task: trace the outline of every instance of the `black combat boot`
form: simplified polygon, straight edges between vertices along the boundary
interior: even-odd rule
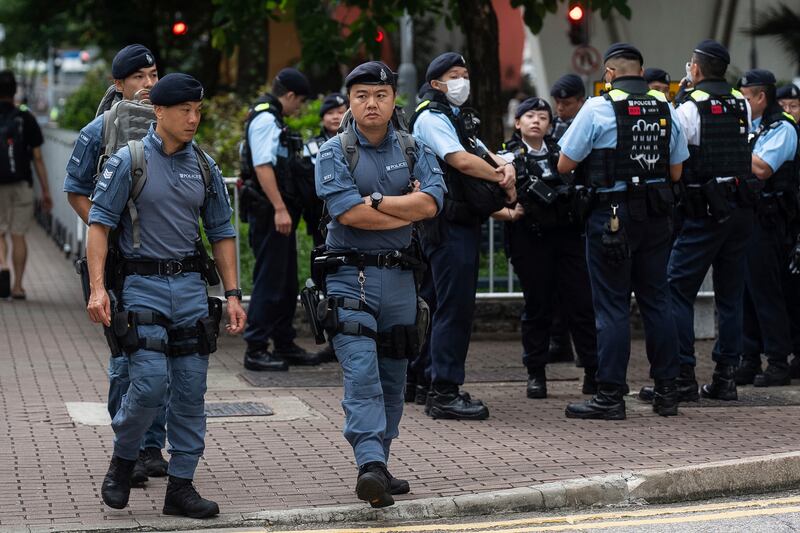
[[[584,367],[584,377],[582,387],[582,394],[588,394],[593,395],[597,393],[598,387],[597,383],[596,378],[597,367]]]
[[[717,399],[727,401],[738,400],[738,396],[735,379],[735,367],[731,365],[727,365],[717,364],[713,373],[711,384],[706,384],[701,387],[700,393],[704,398]]]
[[[389,481],[389,490],[390,494],[395,495],[399,495],[406,494],[410,492],[410,485],[408,481],[396,478],[387,470],[386,473],[388,477]]]
[[[577,403],[572,403],[567,406],[565,413],[567,418],[588,419],[623,420],[626,418],[625,407],[622,387],[618,385],[598,383],[598,392],[589,400]]]
[[[434,384],[429,394],[430,408],[426,407],[427,414],[435,419],[483,420],[489,418],[489,409],[479,400],[472,400],[468,393],[459,391],[458,385],[449,384]]]
[[[679,402],[693,402],[699,400],[698,384],[695,375],[694,366],[687,364],[680,365],[680,373],[678,377],[675,381]],[[654,386],[645,386],[640,389],[638,396],[639,400],[649,403],[653,402],[654,390]]]
[[[430,384],[416,384],[415,405],[423,405],[427,406],[427,399],[428,399]],[[428,410],[426,406],[426,415]]]
[[[388,472],[384,463],[376,462],[370,462],[360,467],[356,487],[356,494],[359,499],[369,502],[372,507],[377,508],[389,506],[394,504],[394,500],[390,491],[390,481]]]
[[[168,483],[162,512],[166,515],[171,515],[184,516],[192,518],[207,518],[215,516],[219,514],[219,508],[216,502],[202,498],[198,493],[192,483],[191,479],[180,478],[170,475]]]
[[[665,380],[655,380],[654,394],[652,402],[653,407],[653,411],[661,416],[676,416],[678,412],[679,395],[675,379],[667,379]]]
[[[265,348],[261,348],[249,349],[244,353],[244,367],[249,370],[258,371],[288,371],[288,362],[275,356]]]
[[[139,488],[143,488],[149,479],[145,463],[140,451],[139,456],[136,461],[134,468],[131,474],[131,487]]]
[[[140,459],[144,464],[147,475],[151,477],[165,477],[167,474],[168,462],[162,457],[161,449],[153,447],[149,447],[140,452]]]
[[[736,369],[734,378],[737,385],[749,385],[753,384],[756,376],[762,373],[761,360],[760,362],[760,356],[743,356],[739,365]]]
[[[137,461],[135,460],[128,460],[113,456],[111,460],[109,468],[104,478],[101,488],[101,494],[103,502],[108,506],[117,509],[122,509],[126,507],[129,499],[131,484],[131,476]]]
[[[528,368],[529,377],[526,389],[526,394],[528,398],[535,399],[542,399],[547,397],[547,387],[545,367],[540,367],[536,368]]]
[[[274,356],[285,361],[290,365],[301,366],[314,366],[320,364],[319,355],[310,353],[293,342],[284,346],[276,345],[274,349]]]
[[[788,363],[780,362],[782,363],[769,362],[764,372],[755,376],[753,383],[754,387],[762,387],[785,386],[791,384],[791,378]]]

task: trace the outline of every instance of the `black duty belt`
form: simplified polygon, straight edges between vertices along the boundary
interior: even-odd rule
[[[125,276],[133,274],[147,276],[152,275],[173,276],[183,273],[196,272],[201,273],[203,269],[202,259],[196,256],[192,256],[179,260],[164,260],[166,261],[154,260],[125,259],[122,264],[122,272]]]
[[[614,191],[610,192],[596,192],[595,195],[596,202],[599,204],[615,203],[620,202],[626,202],[628,199],[628,191]]]
[[[323,256],[326,265],[335,267],[344,266],[352,266],[360,268],[368,267],[413,269],[420,265],[420,261],[403,252],[396,250],[396,251],[377,253],[379,254],[368,254],[348,252],[336,253],[338,252],[328,252]]]

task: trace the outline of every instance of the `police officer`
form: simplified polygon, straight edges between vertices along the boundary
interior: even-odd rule
[[[312,138],[305,144],[303,154],[311,166],[311,175],[313,180],[313,167],[316,163],[319,148],[329,139],[336,135],[343,117],[347,110],[349,104],[346,96],[339,93],[331,93],[324,98],[321,104],[319,113],[321,121],[320,134]],[[323,215],[323,203],[315,196],[305,205],[303,216],[306,222],[308,234],[312,236],[315,247],[324,244],[325,240],[323,233],[320,229],[320,221]]]
[[[704,40],[695,47],[690,64],[690,74],[694,88],[676,111],[688,140],[691,157],[685,165],[681,182],[683,189],[679,206],[683,223],[672,250],[668,270],[672,312],[677,330],[680,353],[680,376],[677,384],[680,401],[697,401],[699,397],[694,368],[696,364],[694,345],[694,305],[697,294],[709,269],[713,265],[713,278],[719,333],[712,352],[715,368],[711,384],[703,385],[700,393],[705,397],[727,400],[738,399],[733,375],[742,350],[742,298],[744,287],[744,256],[746,245],[752,233],[753,211],[745,178],[749,177],[750,157],[747,139],[749,108],[741,95],[723,79],[730,60],[728,50],[714,40]],[[640,397],[649,400],[649,390],[642,390]]]
[[[299,159],[301,146],[294,146],[293,139],[301,140],[286,128],[283,117],[296,114],[310,93],[310,85],[304,74],[293,68],[285,68],[279,72],[273,81],[271,91],[254,105],[245,124],[245,144],[242,151],[242,169],[249,176],[248,185],[258,192],[248,208],[249,237],[255,258],[252,293],[247,326],[244,335],[247,345],[243,365],[250,370],[263,371],[288,370],[288,364],[314,365],[319,363],[317,355],[308,353],[294,342],[296,334],[292,324],[297,302],[297,260],[295,231],[301,214],[304,192],[296,188],[303,182],[293,178],[294,163]],[[269,351],[269,339],[273,342],[273,352]]]
[[[662,69],[653,67],[645,69],[643,77],[648,84],[649,88],[659,91],[669,98],[670,88],[670,77],[668,73]]]
[[[566,74],[557,80],[551,88],[550,94],[555,103],[556,116],[553,121],[551,137],[555,143],[561,138],[586,100],[585,86],[582,79],[574,74]],[[555,294],[554,315],[550,331],[549,357],[551,362],[572,362],[575,358],[569,328],[560,303],[560,296]]]
[[[785,112],[790,114],[795,120],[795,122],[800,122],[800,90],[794,83],[778,88],[776,95],[779,104]]]
[[[104,150],[103,141],[103,116],[101,113],[81,130],[66,168],[64,187],[69,203],[84,223],[88,223],[88,217],[91,206],[90,196],[94,190],[98,161]],[[121,49],[112,60],[112,74],[116,90],[124,100],[133,100],[136,95],[143,99],[158,80],[158,73],[152,52],[141,44],[132,44]],[[145,434],[132,481],[136,485],[140,485],[150,477],[162,477],[167,475],[167,464],[161,452],[166,440],[165,413],[162,409],[155,418],[152,425]],[[109,379],[108,410],[112,420],[120,407],[122,399],[129,386],[128,358],[120,354],[111,354],[108,369]]]
[[[209,354],[215,350],[220,316],[214,316],[222,307],[212,306],[200,271],[208,272],[195,254],[201,217],[223,279],[231,334],[243,331],[246,317],[239,302],[241,295],[236,279],[234,231],[230,221],[232,211],[221,173],[212,160],[193,145],[193,137],[199,123],[204,89],[197,80],[186,74],[169,74],[154,85],[149,95],[158,120],[139,146],[145,153],[136,158],[127,145],[108,160],[97,184],[89,214],[88,252],[91,293],[87,310],[92,320],[114,328],[128,357],[131,384],[112,423],[115,435],[113,456],[100,493],[107,506],[120,509],[128,505],[130,478],[144,433],[167,402],[167,437],[170,443],[169,477],[163,513],[204,519],[219,513],[217,503],[201,498],[191,483],[204,448],[205,426],[204,400]],[[112,311],[103,276],[109,232],[119,225],[122,229],[119,244],[123,259],[115,270],[123,277],[121,296],[124,312]],[[146,176],[144,184],[132,187],[133,178]],[[136,211],[127,207],[132,197]]]
[[[559,154],[558,147],[547,134],[552,121],[552,110],[544,99],[533,97],[525,100],[517,108],[515,115],[515,133],[504,144],[501,156],[515,163],[517,171],[517,207],[500,209],[493,217],[508,222],[504,231],[507,253],[521,282],[525,303],[521,319],[523,363],[527,368],[529,376],[526,392],[528,398],[547,398],[547,387],[545,367],[548,360],[548,342],[556,294],[560,293],[563,307],[585,374],[583,388],[584,394],[594,394],[596,390],[595,375],[597,368],[596,333],[580,216],[578,212],[579,193],[587,191],[584,187],[576,188],[572,182],[572,176],[560,176],[556,168]]]
[[[474,115],[469,109],[462,108],[469,96],[469,74],[462,54],[447,52],[435,58],[426,70],[426,82],[430,85],[411,120],[411,131],[416,139],[431,148],[446,173],[448,194],[443,211],[437,218],[423,223],[422,246],[430,266],[428,283],[423,286],[423,294],[433,313],[430,337],[426,348],[429,361],[431,388],[427,398],[426,413],[435,418],[484,420],[489,416],[488,407],[459,390],[464,381],[466,359],[471,333],[479,264],[480,228],[484,219],[503,206],[505,200],[512,201],[516,199],[514,167],[498,156],[491,154],[475,135]],[[477,205],[488,198],[488,205]],[[472,191],[481,191],[473,196]]]
[[[792,349],[790,328],[781,280],[786,267],[786,244],[794,242],[796,235],[788,234],[798,215],[797,195],[798,147],[797,124],[791,115],[783,111],[776,99],[775,77],[769,70],[755,69],[746,72],[740,82],[740,90],[751,106],[754,137],[752,141],[752,174],[765,184],[757,201],[754,230],[746,251],[746,260],[743,326],[744,342],[741,366],[736,375],[737,383],[752,383],[758,387],[790,385],[788,356]],[[760,355],[763,351],[769,364],[762,374]]]
[[[353,448],[359,471],[355,494],[376,508],[394,504],[392,495],[409,492],[408,483],[394,478],[386,471],[391,443],[397,436],[402,413],[407,357],[412,350],[406,349],[418,335],[415,325],[417,309],[414,273],[408,269],[402,251],[411,244],[412,223],[434,216],[442,207],[445,188],[440,167],[432,151],[419,141],[415,146],[413,168],[400,140],[400,134],[391,122],[395,106],[396,76],[384,63],[373,61],[357,66],[345,79],[354,122],[347,126],[353,135],[353,146],[343,146],[344,136],[333,137],[320,148],[316,168],[316,186],[319,197],[325,201],[331,220],[327,227],[326,249],[332,260],[341,260],[326,276],[328,310],[327,326],[344,374],[345,437]],[[418,180],[413,192],[408,192],[411,176]],[[347,153],[358,154],[353,167]]]
[[[553,122],[552,131],[552,137],[554,141],[558,142],[586,101],[586,96],[585,87],[582,79],[575,74],[566,74],[557,80],[551,88],[550,94],[555,103],[556,116]]]
[[[611,90],[603,96],[589,99],[560,141],[561,151],[558,167],[560,173],[571,172],[582,161],[587,182],[595,193],[594,205],[586,224],[587,257],[597,329],[598,359],[598,392],[587,402],[568,404],[565,416],[574,418],[625,419],[623,396],[630,350],[629,304],[631,289],[635,292],[645,326],[646,348],[656,386],[653,410],[664,417],[677,414],[675,379],[678,373],[677,348],[673,321],[669,311],[669,294],[666,277],[666,267],[669,253],[672,194],[669,179],[678,180],[683,162],[688,156],[685,138],[673,110],[662,93],[649,89],[642,76],[642,54],[628,43],[615,43],[605,52],[604,61],[606,81],[611,83]]]

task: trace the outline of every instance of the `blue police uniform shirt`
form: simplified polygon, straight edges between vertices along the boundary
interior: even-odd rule
[[[753,154],[757,156],[767,163],[773,172],[777,171],[785,162],[794,159],[797,148],[798,139],[796,129],[785,121],[780,121],[779,124],[772,127],[757,138],[753,147]],[[761,123],[763,116],[753,120],[751,131],[755,131]]]
[[[95,185],[94,179],[102,142],[103,116],[101,115],[94,119],[80,131],[66,168],[66,175],[63,188],[64,192],[75,193],[88,197],[92,195]]]
[[[262,112],[253,119],[249,127],[248,134],[248,141],[251,152],[253,166],[268,165],[276,165],[278,157],[288,157],[288,149],[280,144],[280,140],[281,130],[274,115],[269,112]]]
[[[611,102],[601,96],[588,99],[558,142],[562,154],[577,162],[584,160],[593,149],[616,149],[617,139],[616,119]],[[669,106],[671,118],[670,157],[670,164],[678,164],[688,159],[689,155],[687,141],[674,108]],[[613,188],[597,188],[600,192],[617,191],[623,191],[627,189],[627,184],[623,181],[617,181]]]
[[[113,229],[121,224],[120,249],[125,257],[139,257],[155,259],[180,259],[195,253],[195,242],[199,236],[199,217],[202,216],[205,233],[211,243],[236,236],[231,221],[232,210],[221,173],[214,161],[208,158],[211,169],[213,194],[206,195],[200,164],[191,143],[170,156],[164,154],[162,140],[156,133],[154,124],[143,140],[147,169],[147,180],[136,202],[141,232],[141,247],[137,252],[133,249],[131,220],[126,205],[129,199],[131,183],[131,160],[129,148],[125,146],[109,159],[99,177],[92,199],[93,204],[89,214],[89,224],[98,223]]]
[[[401,249],[410,245],[412,225],[390,230],[366,230],[340,224],[338,217],[357,205],[365,203],[363,198],[377,191],[387,196],[401,196],[408,186],[411,174],[405,155],[390,123],[387,136],[375,147],[356,129],[359,158],[353,174],[351,174],[338,136],[334,136],[323,144],[318,155],[315,176],[317,196],[326,202],[327,209],[332,219],[327,226],[328,231],[326,245],[329,250],[357,250],[367,252],[375,252]],[[421,142],[417,142],[416,161],[412,174],[420,183],[420,191],[433,197],[437,205],[437,211],[441,209],[446,188],[440,166],[432,150]]]
[[[433,151],[441,160],[445,160],[445,156],[449,154],[467,150],[461,143],[454,125],[443,113],[429,111],[427,112],[422,112],[415,121],[412,133],[415,139],[430,147]],[[456,116],[460,113],[460,108],[450,106]],[[486,149],[485,145],[479,140],[477,140],[479,146]]]

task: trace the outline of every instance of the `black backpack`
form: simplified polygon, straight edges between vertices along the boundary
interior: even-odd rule
[[[26,145],[24,133],[24,119],[23,112],[18,107],[14,107],[0,117],[0,138],[3,142],[0,146],[0,184],[12,183],[28,179],[29,173],[30,157],[28,146]]]

